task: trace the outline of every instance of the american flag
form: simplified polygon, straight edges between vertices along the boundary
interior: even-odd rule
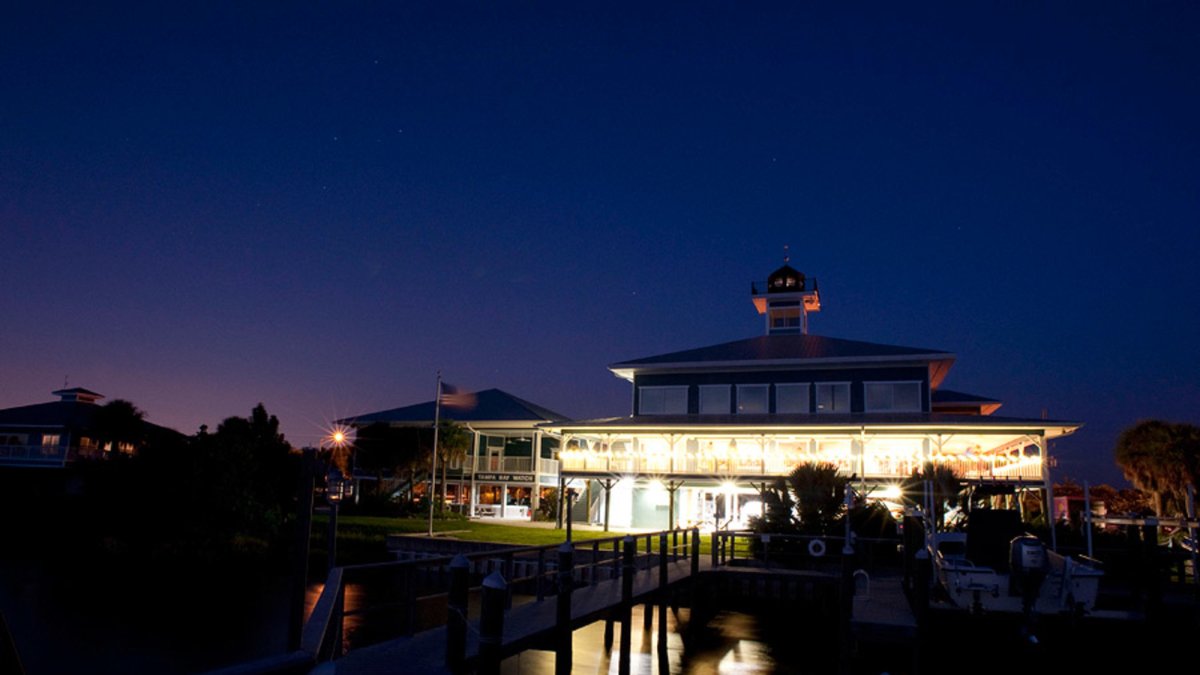
[[[477,401],[474,393],[466,392],[460,390],[453,385],[443,382],[441,385],[440,402],[443,406],[460,409],[470,409],[475,407]]]

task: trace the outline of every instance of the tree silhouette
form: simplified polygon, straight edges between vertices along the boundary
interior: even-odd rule
[[[1200,469],[1200,427],[1189,424],[1172,423],[1160,420],[1143,420],[1122,432],[1115,447],[1115,460],[1126,478],[1141,490],[1150,494],[1152,508],[1159,517],[1181,512],[1185,503],[1187,484],[1196,485]]]
[[[92,420],[91,429],[101,447],[111,445],[111,457],[120,456],[122,444],[136,451],[145,442],[145,413],[129,401],[122,399],[115,399],[97,409]]]

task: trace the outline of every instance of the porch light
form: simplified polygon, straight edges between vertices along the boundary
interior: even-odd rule
[[[902,488],[898,485],[892,484],[884,487],[881,492],[881,498],[893,501],[900,499],[902,495]]]

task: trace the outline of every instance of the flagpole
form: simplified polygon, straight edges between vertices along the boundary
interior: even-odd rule
[[[440,369],[437,372],[437,381],[435,397],[435,415],[434,426],[433,455],[430,479],[430,500],[428,520],[428,536],[433,537],[434,502],[436,497],[436,485],[438,437],[440,422],[440,404],[442,396],[442,383]]]

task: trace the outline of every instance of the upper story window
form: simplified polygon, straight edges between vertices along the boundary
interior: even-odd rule
[[[737,385],[737,412],[741,414],[766,414],[768,410],[768,385]]]
[[[58,446],[60,443],[60,435],[56,434],[42,434],[42,447]]]
[[[864,382],[865,404],[865,412],[920,412],[922,409],[921,382],[917,381],[910,382]]]
[[[638,414],[646,415],[669,414],[687,414],[687,386],[644,386],[639,388]]]
[[[793,383],[775,384],[776,414],[801,413],[810,413],[810,383],[799,384]]]
[[[850,413],[850,383],[819,383],[815,385],[816,391],[816,412],[821,413]]]
[[[699,390],[699,414],[729,414],[731,410],[731,385],[700,385]]]

